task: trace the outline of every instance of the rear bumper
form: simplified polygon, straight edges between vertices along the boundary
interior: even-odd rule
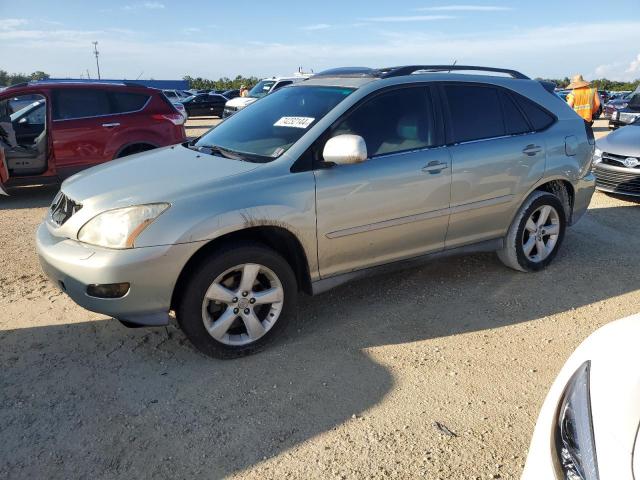
[[[574,202],[571,223],[573,225],[585,214],[589,205],[595,189],[596,180],[594,174],[591,172],[577,181],[574,185]]]
[[[43,223],[37,230],[36,245],[41,265],[46,275],[78,304],[88,310],[110,316],[133,324],[154,326],[167,324],[169,320],[169,312],[174,288],[179,275],[188,260],[203,242],[165,246],[138,248],[126,250],[113,250],[88,246],[76,241],[52,236]],[[109,299],[92,297],[87,294],[87,286],[94,284],[111,284],[124,282],[131,284],[128,293],[121,298]]]

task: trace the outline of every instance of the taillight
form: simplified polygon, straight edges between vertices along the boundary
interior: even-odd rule
[[[151,116],[155,120],[166,120],[171,122],[175,125],[179,126],[184,124],[184,117],[179,113],[172,113],[168,114],[155,114]]]

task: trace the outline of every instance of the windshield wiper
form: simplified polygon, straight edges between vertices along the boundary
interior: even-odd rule
[[[210,155],[216,155],[221,156],[225,158],[244,161],[245,159],[241,153],[237,152],[215,145],[196,145],[191,143],[186,146],[193,150]]]

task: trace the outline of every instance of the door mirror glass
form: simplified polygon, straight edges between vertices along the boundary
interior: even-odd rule
[[[334,163],[338,165],[343,165],[360,163],[366,160],[368,156],[366,143],[362,137],[358,135],[346,134],[342,134],[329,139],[325,145],[323,152],[324,161]]]
[[[28,118],[24,117],[22,118],[17,122],[20,124],[27,124],[27,119]]]

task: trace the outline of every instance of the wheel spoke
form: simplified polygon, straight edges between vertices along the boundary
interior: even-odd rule
[[[216,339],[221,340],[225,335],[227,333],[233,322],[237,318],[237,314],[234,314],[232,308],[227,308],[217,320],[211,325],[207,327],[208,332]]]
[[[547,257],[547,248],[545,244],[542,240],[536,240],[537,255],[540,261]]]
[[[525,227],[529,232],[534,233],[536,232],[537,228],[536,224],[535,223],[532,219],[531,216],[527,221]]]
[[[250,292],[252,290],[258,274],[260,270],[260,266],[256,264],[246,264],[244,266],[241,280],[239,288],[242,291]]]
[[[262,324],[253,311],[251,313],[242,315],[242,319],[244,323],[248,333],[249,337],[253,340],[259,338],[266,332]]]
[[[235,296],[235,293],[218,283],[213,283],[207,291],[205,295],[207,299],[213,300],[227,304],[230,304]]]
[[[270,304],[282,302],[283,298],[283,292],[281,288],[273,288],[271,289],[254,293],[253,295],[256,304]]]
[[[545,231],[546,235],[558,235],[560,232],[560,228],[558,224],[553,224],[545,228]]]
[[[523,246],[523,248],[525,255],[529,256],[530,255],[533,248],[536,244],[536,241],[534,236],[530,236],[528,240]]]
[[[544,205],[540,211],[540,214],[537,222],[537,226],[540,227],[545,225],[548,219],[549,215],[551,211],[551,207],[547,205]]]

